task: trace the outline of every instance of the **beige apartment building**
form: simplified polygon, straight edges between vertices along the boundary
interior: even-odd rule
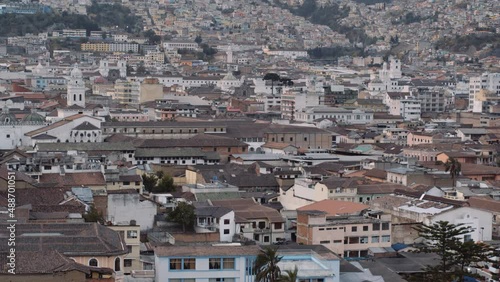
[[[129,274],[133,270],[142,270],[143,268],[140,259],[140,225],[110,225],[109,228],[119,233],[121,238],[124,240],[128,252],[123,259],[123,270],[122,270],[125,274]]]
[[[376,218],[361,216],[334,216],[328,215],[326,211],[310,210],[298,210],[297,221],[297,243],[301,244],[310,245],[320,244],[326,247],[342,257],[368,257],[368,248],[377,247],[391,247],[391,224],[390,220],[384,220]]]

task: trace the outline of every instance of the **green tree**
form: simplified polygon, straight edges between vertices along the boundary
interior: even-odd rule
[[[201,35],[197,35],[199,36],[196,36],[195,41],[195,43],[200,44],[201,44],[203,40],[202,39]]]
[[[278,255],[278,247],[269,246],[260,251],[260,252],[256,259],[254,267],[255,271],[256,271],[255,282],[277,282],[281,274],[281,271],[278,264],[282,259],[283,257]]]
[[[289,78],[280,78],[280,80],[279,81],[283,84],[281,85],[288,86],[293,86],[294,84],[293,80]]]
[[[148,73],[147,72],[144,64],[145,63],[141,61],[139,65],[136,70],[136,74],[140,74],[140,75]]]
[[[263,78],[264,81],[271,81],[272,91],[272,95],[274,95],[274,83],[278,81],[280,81],[280,76],[278,74],[274,73],[266,73],[264,77]]]
[[[157,185],[153,188],[153,192],[155,193],[159,193],[172,192],[175,190],[175,187],[173,178],[169,175],[165,174],[159,180]]]
[[[186,230],[187,225],[188,226],[192,227],[194,224],[196,219],[195,210],[194,206],[184,202],[180,202],[175,209],[168,214],[168,218],[169,220],[179,224],[183,226],[183,232],[187,231]]]
[[[158,179],[156,175],[150,175],[144,174],[142,175],[143,183],[144,187],[146,191],[151,192],[155,189],[156,185],[157,185]]]
[[[85,222],[97,222],[103,224],[105,221],[104,217],[102,213],[103,212],[98,211],[96,207],[92,204],[90,207],[90,208],[83,216]]]
[[[427,266],[426,270],[427,274],[437,282],[445,282],[452,281],[451,277],[454,275],[453,271],[458,262],[456,252],[461,243],[460,239],[461,235],[469,233],[469,229],[462,224],[452,224],[447,221],[439,221],[431,225],[421,225],[413,229],[418,230],[420,237],[425,238],[425,244],[418,247],[420,252],[435,253],[440,257],[440,261],[439,265],[433,266]]]
[[[461,164],[455,158],[449,157],[445,164],[445,171],[450,173],[450,174],[452,178],[453,186],[457,185],[456,184],[455,179],[456,181],[456,177],[460,175],[461,171]]]
[[[144,37],[148,38],[148,43],[151,44],[155,45],[160,43],[162,38],[160,37],[162,36],[157,35],[155,31],[151,29],[149,29],[143,33]]]
[[[284,274],[280,275],[280,276],[278,279],[279,282],[296,282],[298,279],[298,269],[296,265],[294,269],[295,270],[286,270],[285,269]]]
[[[459,281],[464,281],[464,276],[467,274],[466,267],[471,266],[476,266],[480,262],[493,262],[490,258],[494,249],[484,243],[471,241],[461,242],[455,247],[456,258],[459,268]]]

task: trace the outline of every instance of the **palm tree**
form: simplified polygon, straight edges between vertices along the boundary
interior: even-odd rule
[[[453,186],[457,185],[456,184],[455,180],[458,175],[459,177],[461,170],[461,164],[455,159],[451,157],[446,161],[445,166],[445,171],[450,173],[450,174],[452,178]]]
[[[255,263],[254,268],[256,272],[255,282],[278,282],[279,278],[281,274],[281,271],[278,265],[282,258],[283,257],[278,255],[278,247],[267,247],[260,251],[260,252],[256,259]]]
[[[277,280],[280,282],[296,282],[298,278],[298,269],[296,265],[294,269],[295,270],[284,270],[285,274],[280,275],[279,279]]]

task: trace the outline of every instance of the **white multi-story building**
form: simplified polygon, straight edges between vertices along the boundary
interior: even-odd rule
[[[308,107],[301,110],[295,113],[296,119],[298,121],[310,123],[317,119],[327,118],[332,119],[339,123],[352,124],[369,124],[373,122],[373,113],[355,109],[351,110],[342,108],[331,107],[321,106],[316,107]]]
[[[272,56],[279,56],[291,59],[303,58],[307,58],[308,56],[307,50],[271,50],[267,48],[264,48],[263,51],[266,54]]]
[[[298,120],[298,113],[308,107],[315,107],[320,105],[321,98],[323,95],[323,93],[302,91],[293,89],[286,92],[281,95],[281,114],[283,119],[290,120]]]
[[[228,208],[220,207],[200,207],[196,209],[196,218],[195,229],[196,233],[207,233],[218,232],[220,237],[220,242],[232,242],[235,234],[236,225],[235,220],[235,215],[234,211]]]
[[[204,246],[199,245],[191,246],[176,246],[160,247],[155,250],[155,262],[156,274],[155,281],[184,282],[247,282],[254,281],[254,273],[253,268],[256,257],[260,253],[260,249],[257,245],[241,246],[236,246],[220,244]]]
[[[419,120],[421,116],[421,103],[419,100],[408,97],[407,98],[390,100],[389,107],[389,115],[401,116],[406,121]]]
[[[87,37],[87,33],[85,29],[63,29],[62,34],[63,37]]]
[[[500,97],[500,73],[485,73],[480,76],[476,77],[471,77],[469,84],[469,110],[476,112],[483,112],[483,103],[488,101],[484,98],[485,95],[480,95],[481,91],[487,91],[493,96]]]
[[[242,246],[238,244],[216,244],[212,245],[171,246],[155,248],[155,281],[184,282],[251,282],[255,280],[255,261],[261,250],[257,245]],[[297,279],[301,282],[340,282],[340,259],[333,253],[322,246],[315,246],[282,246],[277,254],[282,258],[278,264],[282,271],[292,271],[298,267]]]
[[[135,43],[112,43],[110,44],[109,45],[109,51],[112,52],[121,52],[126,53],[130,52],[137,53],[139,52],[139,44]]]
[[[166,50],[175,50],[179,49],[196,50],[198,49],[198,45],[196,42],[184,41],[173,41],[169,42],[164,42],[163,44],[163,48]]]

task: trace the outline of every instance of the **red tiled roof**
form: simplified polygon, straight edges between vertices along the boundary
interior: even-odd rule
[[[312,204],[301,207],[296,211],[321,211],[326,212],[328,216],[344,215],[348,215],[358,213],[369,208],[369,206],[363,204],[352,202],[346,201],[328,200],[329,199],[321,201]]]
[[[40,183],[53,183],[58,185],[58,187],[69,187],[94,186],[103,186],[107,184],[102,173],[100,172],[84,172],[82,173],[66,173],[65,175],[61,175],[56,173],[46,174],[42,174],[40,177]]]
[[[472,197],[468,199],[469,206],[475,208],[483,210],[486,210],[491,212],[500,213],[500,201],[497,201],[489,198],[483,197]]]

